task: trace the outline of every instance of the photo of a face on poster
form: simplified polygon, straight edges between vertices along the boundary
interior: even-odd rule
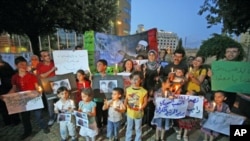
[[[112,93],[113,88],[117,87],[118,85],[118,84],[117,80],[100,80],[99,84],[101,93]]]
[[[71,90],[71,88],[70,84],[69,79],[62,79],[64,80],[55,81],[50,83],[52,89],[54,94],[58,93],[57,92],[57,89],[63,86],[67,88],[69,90]]]

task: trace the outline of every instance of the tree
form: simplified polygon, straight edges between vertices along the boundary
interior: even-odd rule
[[[209,24],[208,27],[209,28],[214,25],[215,25],[222,22],[223,26],[222,32],[227,33],[236,33],[234,34],[239,35],[242,33],[246,33],[250,26],[250,13],[249,9],[250,5],[250,1],[248,0],[205,0],[198,13],[200,15],[205,14],[203,13],[209,12],[206,16],[207,23]]]
[[[102,32],[109,28],[109,21],[114,18],[117,14],[117,0],[53,0],[0,0],[0,33],[7,32],[11,34],[26,35],[28,36],[31,42],[34,54],[39,54],[39,47],[38,36],[42,36],[52,34],[59,28],[64,29],[68,31],[74,31],[81,34],[88,30],[92,30]]]
[[[207,40],[203,41],[197,54],[198,55],[204,56],[205,58],[209,57],[216,56],[216,60],[223,59],[225,55],[225,51],[227,47],[234,46],[239,47],[240,54],[237,60],[243,60],[245,53],[243,48],[240,43],[237,42],[226,35],[224,35],[214,34],[212,38],[210,38]]]
[[[181,37],[178,41],[178,43],[176,49],[178,49],[185,50],[182,43],[182,39]]]

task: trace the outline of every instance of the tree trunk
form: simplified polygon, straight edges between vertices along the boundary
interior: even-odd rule
[[[38,33],[37,35],[33,34],[27,34],[27,35],[29,38],[32,46],[33,54],[40,56],[40,51],[39,44]]]

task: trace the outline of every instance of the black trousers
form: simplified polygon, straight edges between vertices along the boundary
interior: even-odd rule
[[[32,131],[32,127],[30,117],[30,111],[25,111],[27,112],[22,112],[21,115],[22,122],[24,129],[24,134],[30,134]]]
[[[97,104],[96,109],[96,118],[97,126],[98,128],[102,128],[102,127],[107,125],[108,114],[108,110],[102,110],[102,108],[104,104],[103,102],[96,102],[96,106]]]
[[[13,124],[15,125],[19,123],[20,123],[20,119],[19,114],[13,114],[9,115],[8,112],[6,105],[4,101],[0,100],[0,112],[3,118],[4,124],[7,125]]]

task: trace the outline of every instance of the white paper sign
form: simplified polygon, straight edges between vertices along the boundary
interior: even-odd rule
[[[209,117],[207,121],[204,123],[203,127],[226,135],[230,135],[230,125],[240,125],[244,122],[245,118],[245,117],[233,114],[229,114],[220,112],[211,112],[210,114],[209,112]]]
[[[75,50],[77,51],[69,50],[56,50],[54,51],[53,52],[53,57],[56,68],[57,66],[56,74],[58,75],[62,74],[71,73],[71,72],[76,73],[78,69],[87,70],[89,69],[88,55],[87,50]]]
[[[186,116],[187,106],[188,106],[188,102],[187,100],[177,99],[171,99],[159,97],[157,97],[156,100],[156,107],[155,111],[154,118],[168,118],[177,119],[182,118]]]
[[[203,117],[203,105],[204,97],[199,96],[183,95],[179,95],[178,98],[179,99],[187,100],[188,102],[187,112],[186,115],[188,116],[202,119]]]
[[[8,111],[9,114],[20,113],[20,112],[29,111],[42,108],[44,107],[42,99],[40,94],[36,91],[24,91],[22,92],[14,93],[3,95],[3,99],[6,104]]]

